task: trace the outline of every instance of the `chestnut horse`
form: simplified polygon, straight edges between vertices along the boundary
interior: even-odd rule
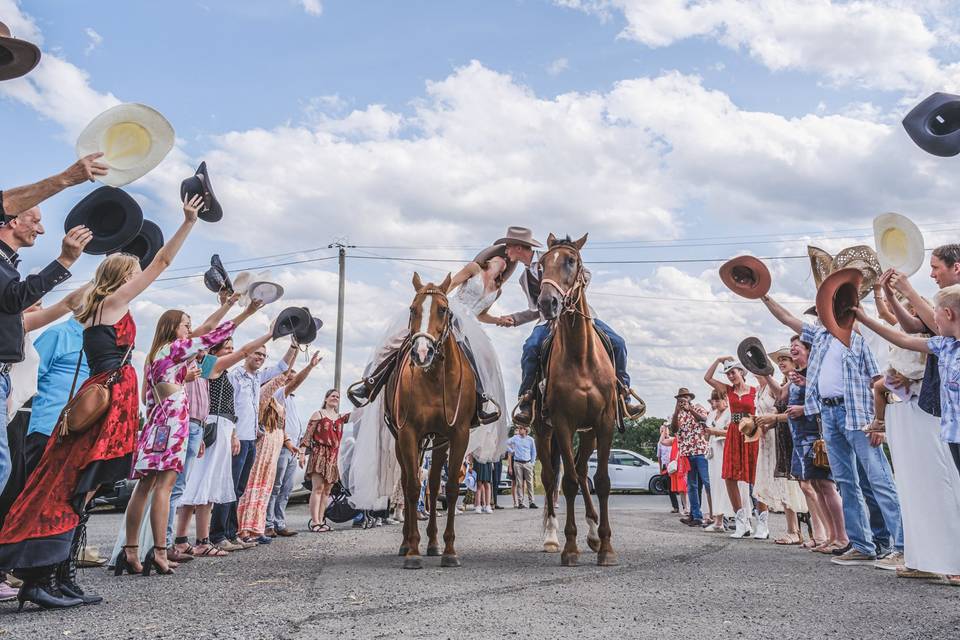
[[[391,376],[386,389],[386,409],[395,428],[396,441],[395,450],[401,469],[401,482],[404,493],[404,511],[403,540],[399,554],[405,556],[404,569],[418,569],[422,567],[417,509],[420,490],[420,466],[423,452],[432,442],[434,449],[429,477],[430,488],[427,556],[441,556],[438,538],[436,502],[440,486],[442,468],[449,455],[449,478],[446,485],[447,516],[441,567],[461,566],[454,547],[455,536],[454,523],[459,490],[458,476],[468,444],[471,425],[476,415],[477,394],[474,373],[452,334],[453,318],[446,295],[451,279],[450,275],[439,285],[423,284],[415,272],[413,282],[416,293],[410,309],[410,348],[401,354],[401,359]]]
[[[603,566],[617,565],[617,556],[612,547],[608,508],[610,488],[608,461],[617,419],[617,380],[614,365],[596,332],[585,293],[589,278],[584,269],[580,252],[587,239],[586,235],[577,241],[559,240],[551,234],[548,239],[548,249],[540,259],[542,274],[538,306],[543,317],[553,323],[554,335],[546,371],[546,384],[535,419],[537,448],[542,467],[541,479],[546,491],[544,518],[544,551],[559,552],[558,527],[554,511],[557,465],[562,459],[563,469],[562,489],[566,500],[565,545],[561,554],[561,565],[576,566],[579,558],[574,507],[578,489],[582,492],[589,531],[587,538],[590,548],[598,553],[597,564]],[[593,481],[600,505],[599,519],[587,485],[588,461],[596,446],[597,466]],[[579,444],[574,454],[574,435],[579,433]]]

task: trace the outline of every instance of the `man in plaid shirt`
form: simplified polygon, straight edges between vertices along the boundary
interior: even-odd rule
[[[690,509],[690,515],[680,521],[691,526],[698,526],[702,524],[702,517],[700,498],[700,484],[705,487],[707,495],[710,496],[710,482],[708,472],[708,462],[705,455],[709,447],[705,429],[708,412],[705,408],[692,402],[695,397],[687,388],[681,388],[675,397],[677,401],[671,424],[672,428],[676,434],[678,446],[678,455],[687,457],[690,466],[687,476],[687,486]]]
[[[876,361],[860,333],[852,333],[850,348],[846,347],[822,326],[804,323],[768,296],[763,296],[762,300],[777,320],[799,334],[802,341],[812,344],[806,380],[807,390],[804,407],[804,414],[810,416],[820,413],[823,438],[826,442],[832,472],[841,494],[846,531],[851,543],[848,549],[836,551],[832,561],[840,566],[874,564],[877,560],[877,549],[872,537],[857,467],[859,462],[880,509],[886,527],[892,536],[894,551],[883,563],[898,563],[902,562],[903,540],[899,502],[890,465],[882,449],[882,434],[866,434],[862,428],[871,422],[874,411],[872,385],[881,375]]]

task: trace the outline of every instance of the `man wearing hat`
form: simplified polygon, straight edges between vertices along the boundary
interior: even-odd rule
[[[860,464],[882,515],[887,530],[892,534],[894,551],[890,556],[892,562],[902,562],[903,540],[899,501],[890,465],[877,440],[873,440],[862,430],[874,417],[872,386],[880,376],[878,365],[863,337],[856,331],[852,332],[847,347],[823,326],[806,323],[797,318],[768,295],[764,295],[761,299],[776,319],[799,335],[801,341],[812,345],[809,356],[803,412],[809,417],[820,413],[823,436],[827,446],[832,474],[841,494],[845,528],[851,546],[847,549],[838,551],[832,562],[841,565],[870,565],[877,561],[877,547],[871,535],[858,466]]]
[[[531,229],[511,225],[505,235],[494,243],[505,245],[507,258],[512,261],[522,263],[525,267],[520,277],[520,284],[528,302],[528,308],[504,317],[498,322],[498,326],[517,326],[533,321],[537,321],[535,328],[524,344],[521,360],[522,378],[519,394],[520,401],[513,417],[515,423],[529,425],[532,419],[532,409],[533,391],[543,343],[550,334],[549,325],[537,306],[541,288],[541,269],[534,249],[543,246],[534,239]],[[629,392],[630,378],[626,370],[627,362],[626,342],[605,323],[594,316],[594,323],[608,338],[613,348],[616,373],[621,386],[619,390],[630,414],[640,410],[632,405]],[[591,277],[590,271],[583,269],[588,284]]]
[[[709,438],[706,432],[706,421],[709,411],[698,404],[693,403],[695,396],[689,389],[681,387],[675,396],[676,404],[670,423],[671,429],[676,433],[679,456],[687,457],[690,467],[687,476],[687,486],[690,509],[689,516],[681,519],[683,523],[693,527],[701,525],[703,521],[700,499],[701,482],[708,496],[710,495],[710,481],[706,453],[709,448]]]

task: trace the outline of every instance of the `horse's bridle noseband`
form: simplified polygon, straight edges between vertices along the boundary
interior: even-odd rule
[[[439,288],[422,289],[419,293],[426,296],[437,296],[442,299],[446,306],[446,312],[444,315],[444,322],[439,334],[436,338],[428,332],[423,331],[412,333],[409,338],[411,345],[418,337],[424,337],[437,346],[437,354],[434,358],[442,358],[443,353],[439,347],[445,342],[451,330],[452,318],[452,314],[449,308],[449,302],[446,293]]]
[[[561,310],[559,315],[563,315],[567,313],[576,313],[588,317],[577,309],[583,295],[583,290],[587,284],[582,261],[578,251],[574,253],[577,260],[577,268],[573,284],[567,289],[553,279],[545,278],[541,278],[541,288],[545,285],[549,285],[556,289],[561,298]],[[545,263],[547,257],[552,253],[564,248],[569,248],[568,245],[557,245],[543,254],[540,260],[541,264]]]

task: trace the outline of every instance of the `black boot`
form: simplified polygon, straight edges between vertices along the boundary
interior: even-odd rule
[[[21,572],[18,576],[24,581],[17,596],[19,604],[18,611],[21,611],[27,602],[33,603],[44,609],[54,609],[74,607],[84,603],[81,599],[62,594],[57,587],[56,566],[34,569],[27,572]]]
[[[513,413],[513,421],[516,426],[524,426],[529,427],[532,421],[532,406],[533,400],[532,393],[528,391],[521,394],[519,398],[518,403]]]
[[[86,524],[90,514],[85,511],[80,516],[80,521],[74,532],[69,558],[57,566],[56,576],[58,588],[64,596],[80,599],[83,605],[92,605],[101,603],[103,598],[95,594],[86,594],[77,582],[77,563],[86,541]]]

